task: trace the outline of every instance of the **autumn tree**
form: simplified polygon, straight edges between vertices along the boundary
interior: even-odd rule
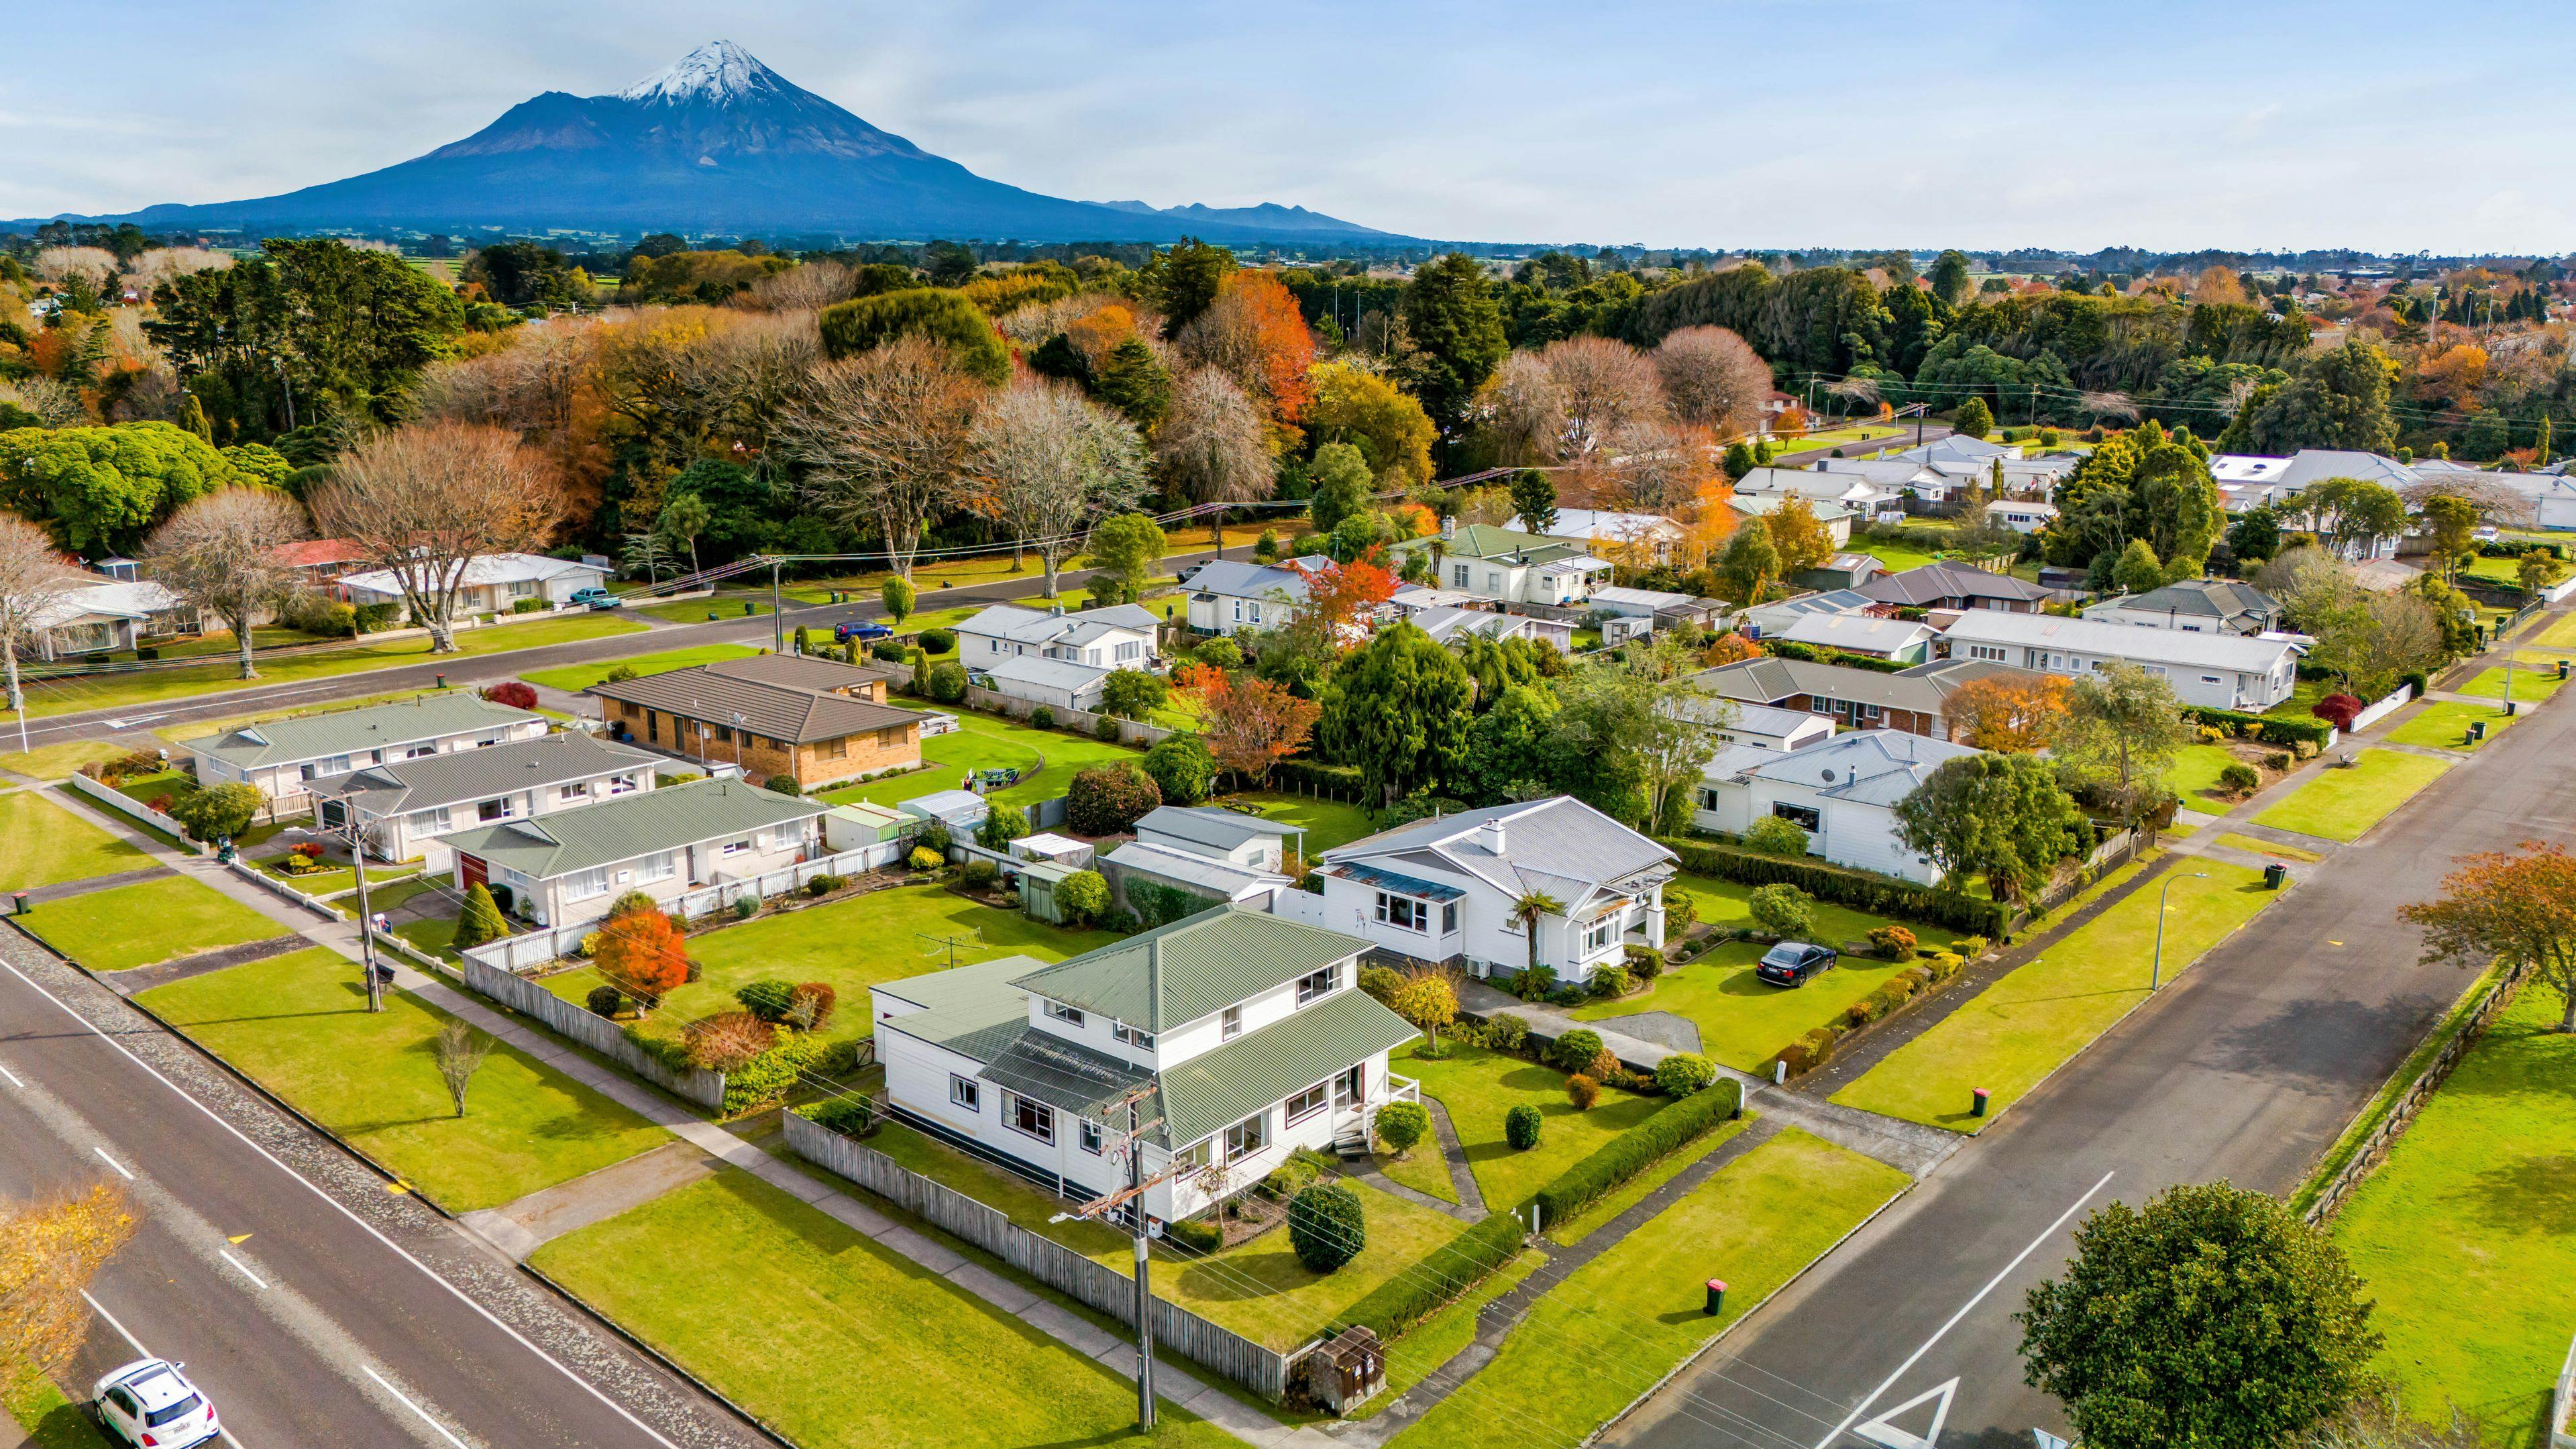
[[[1953,691],[1942,706],[1953,741],[1992,751],[2023,754],[2052,746],[2066,715],[2067,680],[2061,676],[2017,673],[1996,674],[1971,680]]]
[[[0,1199],[0,1385],[59,1376],[79,1357],[94,1318],[84,1290],[97,1272],[135,1233],[139,1213],[122,1186],[102,1180],[76,1191],[64,1190],[32,1199]]]
[[[1438,432],[1420,403],[1383,377],[1346,361],[1317,365],[1311,372],[1314,399],[1305,424],[1310,437],[1318,446],[1344,442],[1357,448],[1375,477],[1400,469],[1410,485],[1432,480],[1431,449]]]
[[[1257,669],[1262,678],[1312,691],[1333,669],[1336,661],[1367,637],[1371,616],[1396,593],[1400,580],[1385,564],[1382,550],[1373,546],[1351,560],[1316,566],[1289,564],[1304,582],[1304,598],[1291,601],[1283,595],[1277,602],[1289,612],[1286,621],[1260,639]]]
[[[241,679],[255,678],[253,621],[282,602],[298,583],[298,572],[279,552],[285,546],[310,535],[304,512],[286,493],[238,486],[207,494],[186,504],[147,540],[142,560],[147,575],[199,611],[219,617],[234,634]]]
[[[1780,556],[1772,541],[1768,520],[1753,517],[1735,531],[1717,562],[1717,571],[1729,589],[1734,602],[1747,607],[1760,602],[1764,592],[1780,575]]]
[[[1268,498],[1276,488],[1276,474],[1263,416],[1243,391],[1222,371],[1201,367],[1183,378],[1155,441],[1155,468],[1173,501],[1205,507],[1212,548],[1222,550],[1225,507]]]
[[[1266,788],[1273,765],[1303,749],[1322,711],[1319,702],[1298,697],[1286,687],[1248,673],[1234,674],[1200,665],[1186,682],[1199,701],[1202,736],[1216,764],[1257,788]]]
[[[874,528],[897,574],[910,578],[926,522],[964,500],[974,448],[973,430],[985,393],[974,379],[954,366],[938,343],[908,336],[821,369],[808,393],[780,420],[775,437],[782,452],[805,469],[805,490],[818,508],[846,526]]]
[[[1314,361],[1314,344],[1296,300],[1272,272],[1240,269],[1226,276],[1215,299],[1176,336],[1176,346],[1191,363],[1223,372],[1262,407],[1270,423],[1291,441],[1302,436],[1298,428],[1314,401],[1314,385],[1309,373]]]
[[[373,435],[336,460],[331,479],[308,498],[316,525],[327,535],[347,539],[373,568],[388,575],[416,625],[429,630],[433,652],[454,652],[454,623],[469,567],[479,556],[540,549],[559,518],[560,500],[538,455],[498,427],[432,422]]]
[[[641,1008],[650,1010],[666,994],[687,982],[688,964],[683,939],[666,914],[648,903],[614,914],[603,927],[593,962],[602,978],[637,1000]]]
[[[2401,906],[2399,917],[2426,929],[2421,958],[2426,962],[2451,961],[2474,970],[2495,963],[2529,971],[2562,1000],[2561,1032],[2576,1032],[2576,858],[2558,843],[2527,839],[2511,852],[2479,852],[2456,858],[2438,899]]]
[[[1708,647],[1702,656],[1702,665],[1712,668],[1763,656],[1764,652],[1759,644],[1741,633],[1730,632],[1718,636]]]
[[[14,513],[0,512],[0,665],[5,665],[6,707],[23,718],[24,700],[19,671],[20,654],[37,650],[38,634],[49,624],[57,604],[71,590],[86,586],[88,580],[63,557],[42,529]]]
[[[1788,577],[1822,566],[1833,554],[1831,534],[1816,516],[1812,504],[1802,496],[1791,495],[1783,498],[1777,508],[1765,520],[1771,545],[1777,556],[1776,571],[1779,576]]]
[[[951,367],[987,385],[997,385],[1009,375],[1009,355],[985,314],[959,291],[943,288],[916,288],[854,299],[825,309],[817,319],[824,351],[833,359],[850,359],[904,339],[921,339],[943,351]]]
[[[983,506],[1019,539],[1031,543],[1041,558],[1047,598],[1057,596],[1059,567],[1095,520],[1135,506],[1146,492],[1144,445],[1132,425],[1103,411],[1068,386],[1038,382],[1006,390],[991,402],[973,428],[975,466],[986,483]]]
[[[1717,326],[1693,326],[1669,333],[1651,354],[1666,400],[1678,420],[1706,427],[1722,437],[1745,433],[1757,425],[1773,384],[1770,369],[1750,345],[1734,332]]]
[[[1409,969],[1386,1003],[1398,1016],[1427,1033],[1430,1053],[1435,1056],[1440,1052],[1439,1031],[1456,1020],[1458,1003],[1452,968],[1423,965]]]

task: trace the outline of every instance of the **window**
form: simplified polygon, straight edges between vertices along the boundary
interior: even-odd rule
[[[1221,1040],[1229,1040],[1239,1035],[1242,1030],[1242,1012],[1240,1006],[1228,1006],[1221,1011],[1220,1024]]]
[[[1234,622],[1243,622],[1244,616],[1243,609],[1244,601],[1236,598],[1232,603]]]
[[[1328,1105],[1330,1097],[1330,1083],[1319,1083],[1289,1097],[1285,1105],[1286,1121],[1292,1125]]]
[[[1141,657],[1144,647],[1140,642],[1130,641],[1118,644],[1115,648],[1114,659],[1120,662],[1130,661]]]
[[[824,758],[837,759],[846,758],[848,745],[847,737],[839,737],[823,742],[818,753]]]
[[[437,749],[434,743],[413,745],[403,751],[401,758],[406,759],[413,759],[427,757],[437,753]]]
[[[633,870],[636,880],[648,882],[669,879],[674,873],[674,852],[664,852],[642,858],[634,863]]]
[[[719,725],[712,728],[717,742],[729,744],[733,742],[733,731],[731,727]]]
[[[1718,792],[1710,788],[1702,788],[1699,792],[1700,809],[1715,811],[1718,807]]]
[[[1112,1026],[1113,1039],[1140,1049],[1152,1049],[1156,1043],[1154,1033],[1130,1026],[1123,1022],[1114,1022]]]
[[[1049,1144],[1055,1142],[1054,1111],[1049,1106],[1006,1090],[1003,1094],[1003,1113],[1005,1121],[1015,1130]]]
[[[639,705],[630,701],[620,701],[618,706],[621,717],[632,720],[639,717],[644,713]]]
[[[639,788],[638,779],[632,775],[619,775],[606,782],[605,793],[612,796],[633,792]]]
[[[2000,646],[1970,644],[1967,650],[1968,657],[1973,659],[2002,662],[2007,658],[2007,651]]]
[[[1043,1002],[1044,1014],[1050,1019],[1078,1028],[1085,1024],[1086,1018],[1083,1011],[1052,1001]]]
[[[1772,815],[1791,821],[1811,833],[1821,829],[1821,813],[1815,808],[1775,802],[1772,808]]]
[[[646,716],[648,741],[658,742],[660,738],[660,715],[656,712],[648,712]]]
[[[1584,949],[1587,954],[1606,948],[1617,936],[1617,919],[1616,915],[1602,917],[1587,929],[1584,939]]]
[[[1502,575],[1497,571],[1489,571],[1486,575],[1486,588],[1489,593],[1500,595],[1502,589]]]
[[[952,1103],[970,1112],[979,1112],[980,1091],[978,1082],[968,1078],[951,1074],[949,1096]]]
[[[1425,930],[1427,910],[1423,903],[1404,897],[1378,892],[1375,897],[1375,914],[1378,921],[1403,930],[1420,931]]]
[[[1094,1155],[1100,1155],[1104,1149],[1104,1133],[1102,1127],[1096,1123],[1085,1121],[1080,1123],[1078,1133],[1078,1142],[1084,1152]]]
[[[1226,1159],[1232,1161],[1257,1153],[1267,1146],[1269,1139],[1269,1121],[1267,1112],[1262,1112],[1225,1130],[1224,1139]]]
[[[746,836],[725,842],[719,846],[718,853],[721,858],[749,852],[754,848],[754,837]]]
[[[1453,566],[1453,585],[1459,589],[1467,589],[1470,584],[1470,569],[1468,565],[1461,563]]]
[[[592,793],[592,785],[588,782],[577,782],[560,786],[557,793],[559,801],[571,801],[589,798]]]
[[[1441,930],[1444,935],[1455,933],[1458,928],[1458,909],[1455,901],[1442,905],[1442,919]]]
[[[895,726],[882,729],[877,732],[877,742],[880,747],[891,747],[903,743],[907,732],[912,726]]]
[[[2201,682],[2208,684],[2217,684],[2222,683],[2220,676],[2204,674],[2201,678]]]
[[[1301,1007],[1320,997],[1337,989],[1339,985],[1339,968],[1337,964],[1309,974],[1298,981],[1296,989],[1296,1004]]]
[[[1213,1157],[1214,1138],[1202,1139],[1183,1151],[1173,1154],[1169,1160],[1169,1167],[1177,1174],[1204,1168],[1210,1165]]]
[[[998,638],[988,638],[988,653],[997,654],[1000,652],[1000,642]]]
[[[509,798],[482,801],[477,806],[478,820],[487,822],[505,818],[511,814]]]
[[[1249,605],[1249,621],[1257,626],[1262,623],[1262,604],[1256,600]]]
[[[586,900],[605,894],[609,888],[609,874],[605,866],[566,875],[563,879],[563,897],[569,901]]]

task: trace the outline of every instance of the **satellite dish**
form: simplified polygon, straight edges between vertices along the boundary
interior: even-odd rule
[[[1835,772],[1832,768],[1827,768],[1822,771],[1822,777],[1824,782],[1829,784],[1834,782],[1835,778]]]

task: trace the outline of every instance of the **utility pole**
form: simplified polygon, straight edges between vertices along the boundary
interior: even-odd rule
[[[2157,930],[2151,974],[2150,994],[2160,990],[2161,950],[2164,933],[2166,901],[2173,883],[2182,878],[2203,879],[2209,878],[2206,872],[2196,872],[2186,875],[2171,875],[2166,879],[2160,892],[2157,920]]]
[[[1140,1431],[1150,1433],[1155,1426],[1157,1405],[1154,1378],[1154,1355],[1151,1316],[1150,1245],[1143,1202],[1143,1174],[1138,1099],[1132,1094],[1127,1101],[1129,1186],[1131,1194],[1128,1208],[1132,1229],[1138,1364],[1138,1423]]]
[[[769,560],[772,579],[772,592],[774,653],[784,653],[785,643],[780,576],[780,560],[773,555]]]
[[[383,1009],[381,982],[379,978],[374,940],[374,923],[364,862],[364,844],[355,806],[343,801],[343,807],[347,814],[346,822],[358,895],[362,946],[362,967],[365,971],[369,1013],[380,1013]]]

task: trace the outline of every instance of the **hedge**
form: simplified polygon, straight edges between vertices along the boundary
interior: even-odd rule
[[[1872,876],[1816,862],[1768,856],[1709,841],[1666,838],[1659,842],[1674,851],[1685,871],[1754,886],[1784,883],[1797,886],[1816,898],[1875,915],[1910,919],[1995,939],[2009,935],[2012,911],[2009,905]]]
[[[1273,765],[1272,782],[1275,787],[1287,791],[1306,791],[1360,802],[1365,800],[1365,781],[1357,767],[1333,765],[1310,759],[1284,759]]]
[[[1365,1326],[1375,1331],[1382,1341],[1391,1341],[1413,1326],[1474,1288],[1478,1283],[1513,1260],[1524,1247],[1525,1224],[1509,1212],[1491,1214],[1427,1256],[1411,1271],[1396,1275],[1345,1309],[1336,1326]]]
[[[1183,889],[1147,880],[1131,875],[1126,883],[1126,897],[1144,929],[1151,929],[1196,915],[1222,903]]]
[[[2330,739],[2334,728],[2323,721],[2308,717],[2275,717],[2207,707],[2187,706],[2184,714],[2200,723],[2218,727],[2235,736],[2254,738],[2263,743],[2287,747],[2306,741],[2323,750]]]
[[[1907,663],[1783,640],[1765,640],[1762,645],[1771,655],[1783,658],[1893,674],[1911,666]]]
[[[1533,1195],[1542,1210],[1541,1227],[1563,1222],[1657,1162],[1738,1114],[1742,1105],[1742,1085],[1729,1078],[1664,1107],[1566,1171]]]

